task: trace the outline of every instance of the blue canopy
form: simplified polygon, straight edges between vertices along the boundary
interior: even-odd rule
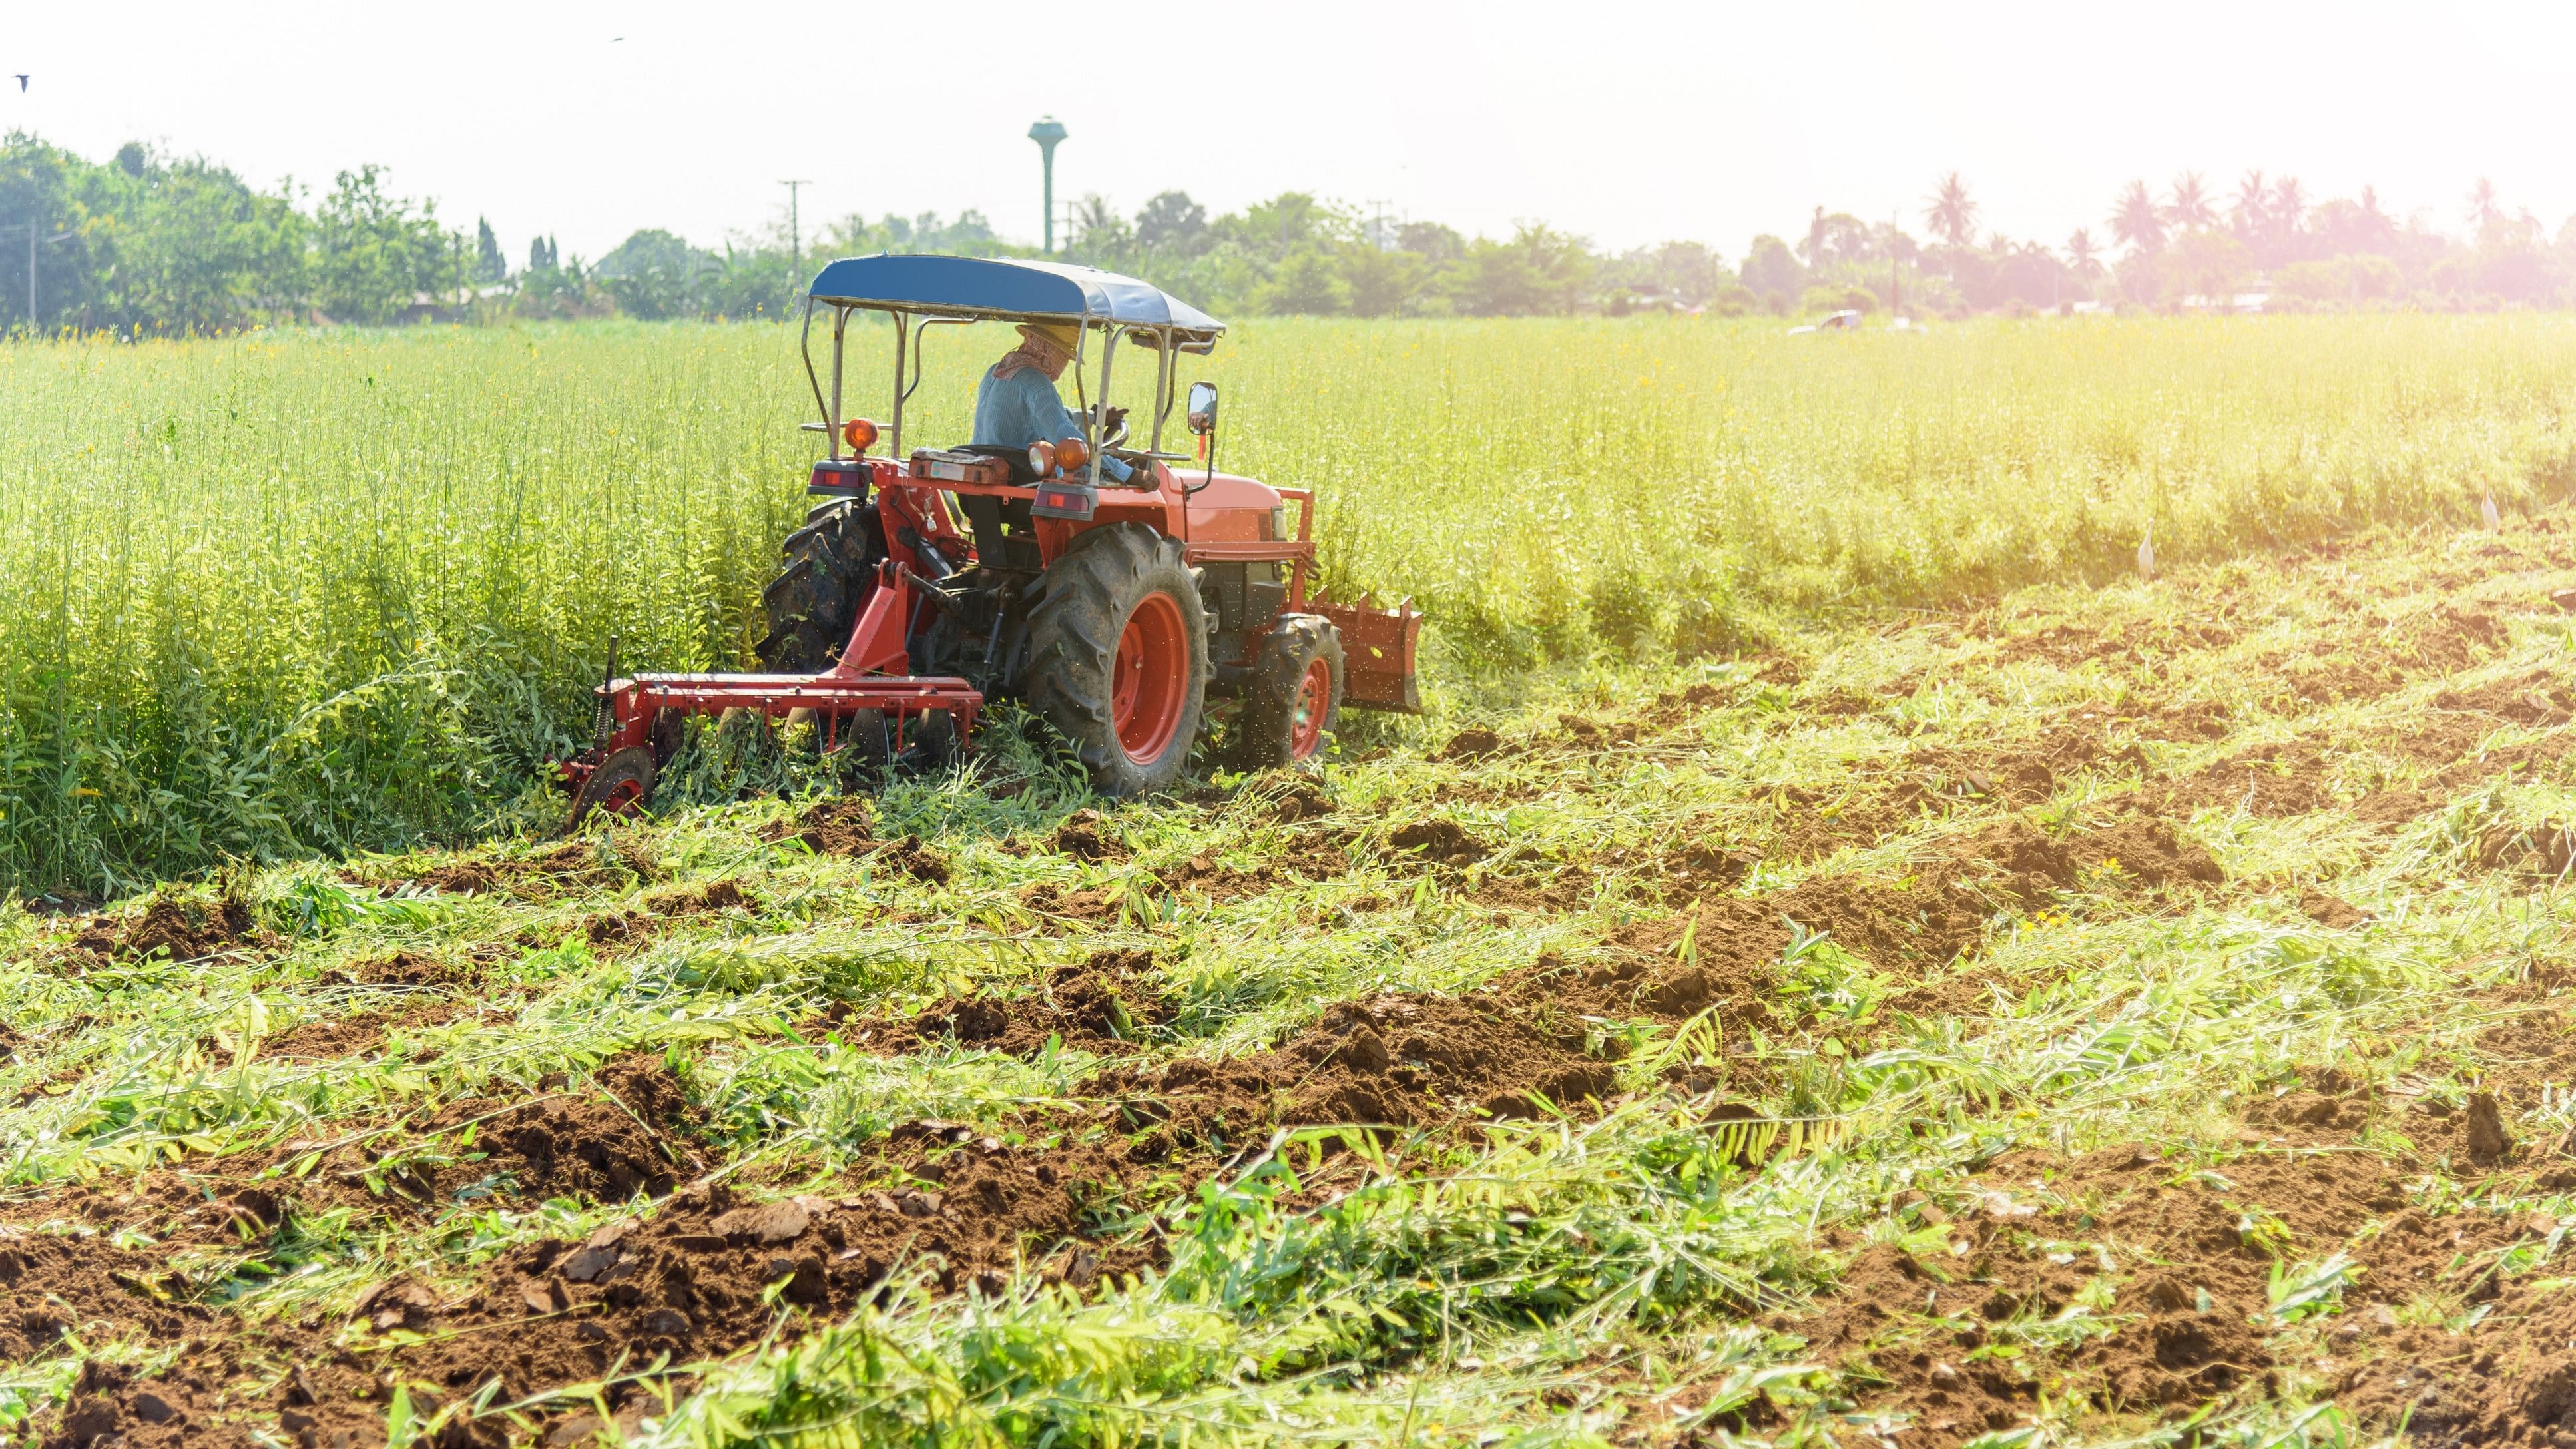
[[[1225,328],[1222,323],[1149,284],[1086,266],[1035,260],[884,254],[831,261],[815,276],[808,295],[826,303],[935,314],[1009,320],[1057,320],[1174,330],[1180,344],[1193,351],[1207,351]]]

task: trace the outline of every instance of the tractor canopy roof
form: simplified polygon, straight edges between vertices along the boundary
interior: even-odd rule
[[[1157,330],[1170,328],[1183,351],[1209,352],[1225,324],[1145,282],[1085,266],[1047,261],[928,255],[882,254],[831,261],[815,277],[808,293],[813,300],[832,304],[980,319],[1056,320]]]

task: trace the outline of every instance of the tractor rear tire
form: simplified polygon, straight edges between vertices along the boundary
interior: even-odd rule
[[[1242,707],[1230,727],[1229,756],[1237,767],[1249,770],[1306,764],[1321,753],[1327,736],[1336,730],[1346,684],[1346,657],[1337,627],[1316,614],[1281,614],[1260,649],[1244,691]]]
[[[1200,594],[1179,542],[1137,524],[1115,524],[1088,531],[1041,575],[1029,616],[1027,660],[1020,692],[1032,712],[1049,722],[1073,748],[1096,790],[1113,799],[1170,789],[1182,781],[1201,726],[1209,677],[1208,625]]]
[[[786,564],[761,595],[771,630],[754,649],[764,669],[780,673],[819,673],[831,668],[849,641],[877,549],[872,517],[845,503],[824,508],[781,544]]]

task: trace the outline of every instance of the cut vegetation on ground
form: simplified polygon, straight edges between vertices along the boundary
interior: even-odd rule
[[[94,913],[0,913],[0,1426],[39,1444],[1107,1443],[2122,1444],[2552,1443],[2573,1432],[2576,1051],[2565,1004],[2576,814],[2574,519],[2546,510],[2493,532],[2387,531],[2092,592],[2042,586],[1950,612],[1863,617],[1732,661],[1585,676],[1518,705],[1381,738],[1315,776],[1218,777],[1192,798],[1096,811],[1008,732],[968,770],[857,798],[749,799],[577,839],[234,871]]]

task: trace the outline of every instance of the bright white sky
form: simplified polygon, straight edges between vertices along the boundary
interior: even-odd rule
[[[405,4],[155,2],[0,6],[0,77],[28,72],[28,90],[0,78],[0,120],[100,158],[131,137],[223,161],[263,187],[378,161],[402,194],[434,196],[451,222],[489,216],[515,265],[537,230],[592,258],[647,225],[709,244],[783,216],[782,178],[809,178],[804,217],[981,209],[1007,237],[1036,239],[1039,161],[1026,126],[1050,111],[1071,130],[1058,156],[1058,197],[1099,191],[1125,212],[1167,187],[1225,211],[1292,187],[1497,236],[1529,217],[1617,246],[1696,238],[1739,260],[1755,232],[1798,236],[1814,204],[1921,229],[1922,201],[1940,172],[1963,171],[1991,229],[2058,244],[2079,224],[2096,234],[2120,184],[2198,168],[2224,198],[2247,167],[2293,173],[2320,199],[2375,183],[2386,207],[2459,229],[2465,192],[2481,173],[2555,230],[2576,206],[2565,98],[2576,91],[2576,7],[2466,3],[1883,4],[1410,3],[1400,0],[1058,4],[760,0]]]

